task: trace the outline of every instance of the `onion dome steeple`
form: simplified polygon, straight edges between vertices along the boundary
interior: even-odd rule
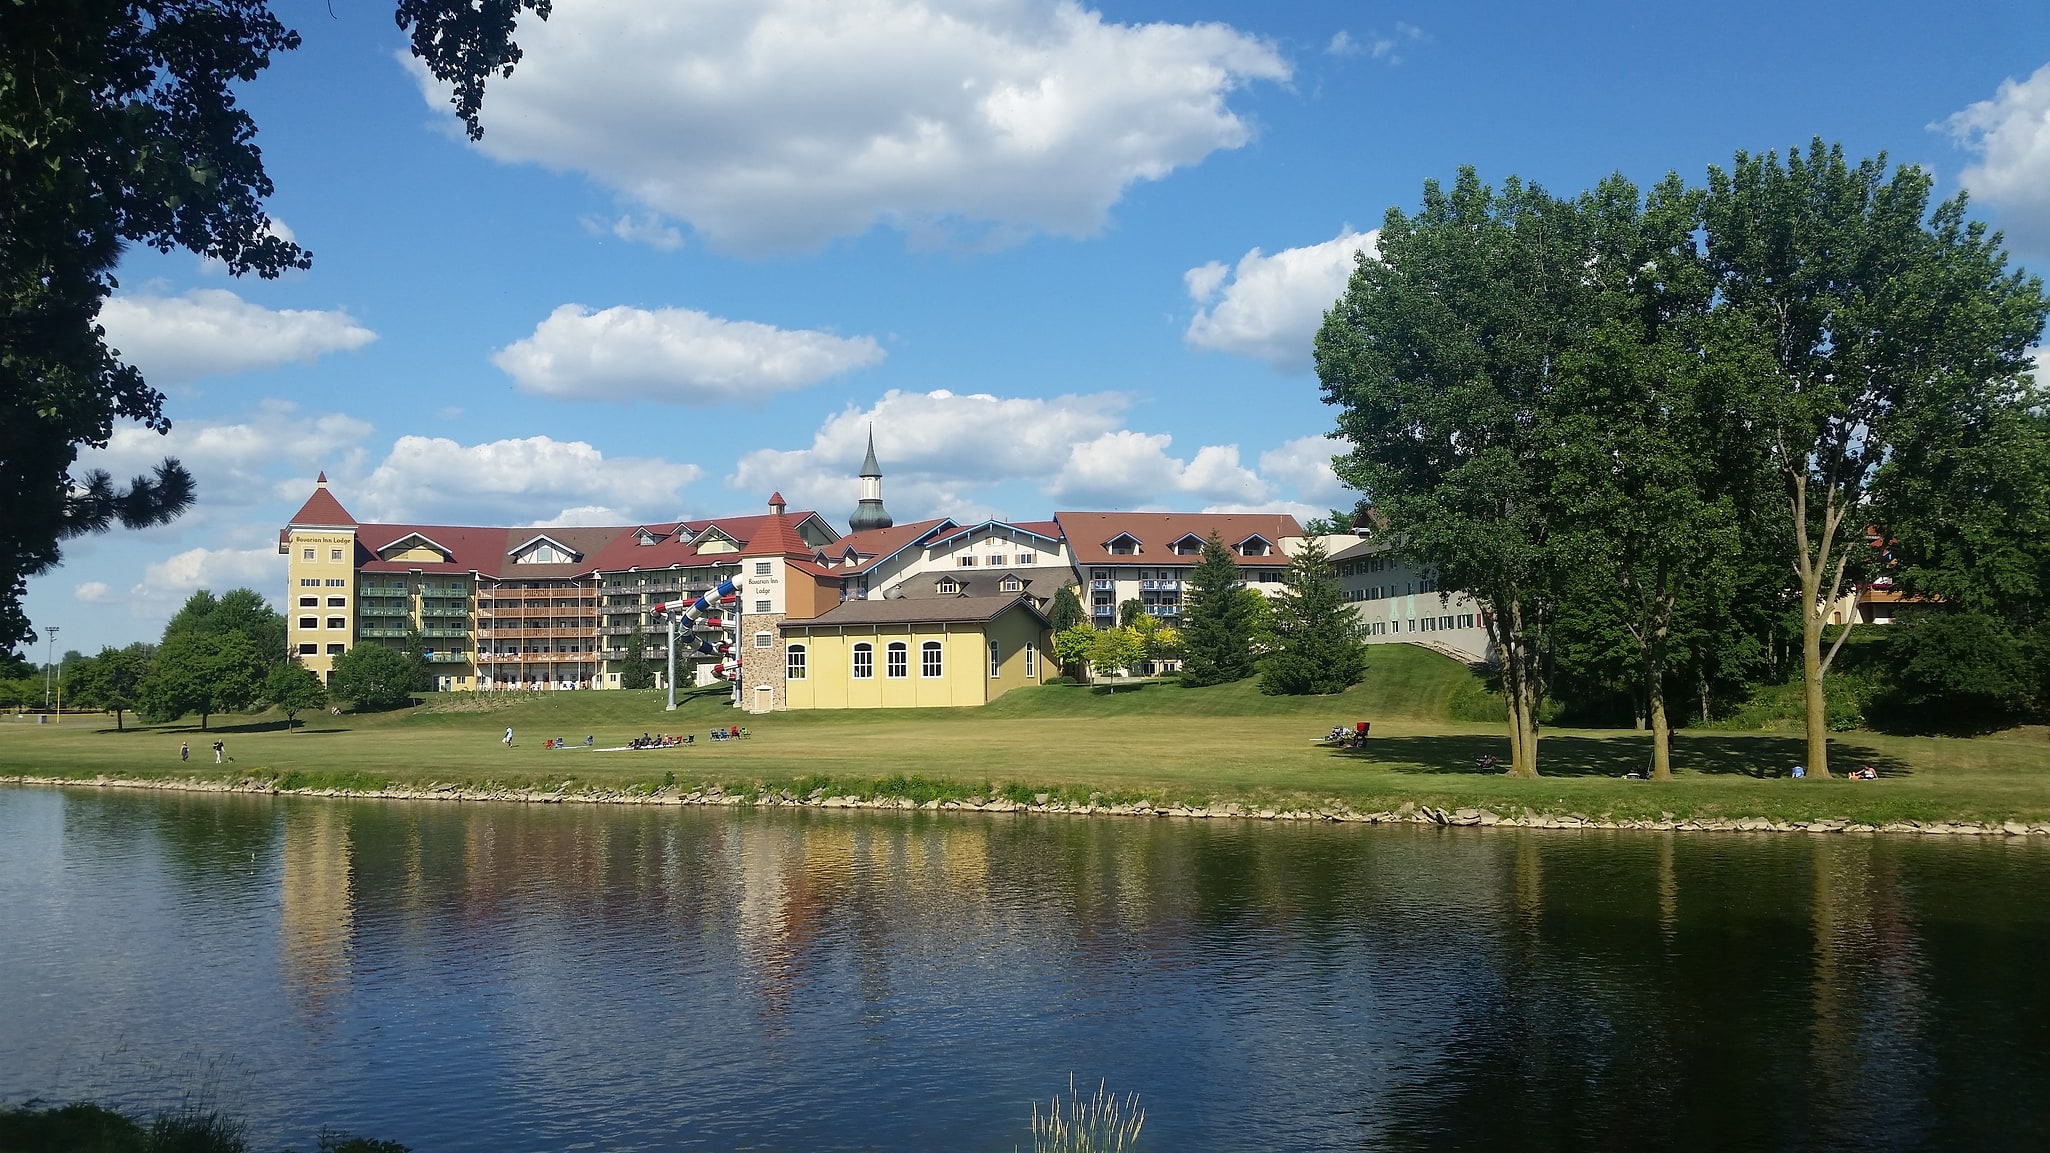
[[[881,488],[882,473],[876,456],[872,425],[869,431],[867,451],[860,474],[860,498],[857,507],[849,522],[850,529],[855,532],[892,527],[895,522],[884,507]]]

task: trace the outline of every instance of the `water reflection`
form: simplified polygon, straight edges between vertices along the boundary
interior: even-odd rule
[[[2050,854],[2034,843],[1331,827],[816,812],[771,813],[331,803],[0,790],[0,906],[18,913],[0,937],[0,1019],[34,1026],[0,1032],[0,1096],[61,1092],[80,1045],[222,1052],[323,1088],[321,1098],[250,1096],[261,1133],[301,1143],[320,1122],[378,1132],[423,1149],[1013,1148],[1025,1104],[1078,1074],[1142,1093],[1158,1147],[1363,1148],[1917,1148],[1968,1137],[1984,1148],[2050,1145],[2047,1002],[2036,976],[2050,933],[2040,895]]]

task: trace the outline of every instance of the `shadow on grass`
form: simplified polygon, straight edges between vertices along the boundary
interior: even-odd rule
[[[1510,754],[1506,737],[1466,734],[1370,738],[1364,753],[1334,749],[1332,759],[1378,762],[1398,773],[1501,775]],[[1784,736],[1703,734],[1677,736],[1673,750],[1674,772],[1719,776],[1780,777],[1806,758],[1806,744],[1802,738]],[[1631,772],[1649,773],[1652,752],[1649,733],[1604,738],[1575,735],[1543,735],[1539,748],[1540,774],[1555,777],[1622,777]],[[1869,764],[1881,777],[1904,777],[1912,772],[1904,761],[1839,738],[1831,742],[1831,764],[1837,776]],[[1498,759],[1497,767],[1484,768],[1481,760],[1489,755]]]

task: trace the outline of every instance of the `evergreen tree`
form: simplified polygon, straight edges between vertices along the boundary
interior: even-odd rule
[[[410,671],[410,689],[415,692],[433,691],[435,686],[435,676],[428,654],[433,648],[415,623],[408,620],[400,646],[400,650],[407,660]]]
[[[1284,590],[1274,603],[1269,635],[1272,648],[1261,664],[1261,692],[1280,695],[1330,694],[1340,692],[1359,680],[1366,668],[1366,648],[1358,616],[1344,599],[1320,540],[1312,536],[1290,563]]]
[[[1060,633],[1079,625],[1088,624],[1088,618],[1077,593],[1077,586],[1071,582],[1061,587],[1054,596],[1051,608],[1051,623],[1055,632]]]
[[[1214,529],[1205,542],[1198,564],[1192,574],[1182,616],[1183,683],[1192,687],[1220,684],[1243,679],[1254,672],[1250,612],[1240,588],[1240,571]]]
[[[655,682],[655,670],[644,653],[650,642],[644,632],[638,626],[626,638],[627,653],[621,665],[620,684],[623,689],[651,689]]]

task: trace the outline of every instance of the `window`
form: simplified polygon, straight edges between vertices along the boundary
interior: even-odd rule
[[[328,629],[343,629],[347,628],[347,621],[345,617],[328,617],[326,623]]]
[[[927,678],[937,678],[943,676],[943,648],[940,641],[928,641],[921,644],[921,676]]]
[[[321,587],[322,583],[320,579],[316,578],[302,578],[300,581],[300,587]]]
[[[786,648],[786,678],[793,681],[806,679],[806,646],[794,643]]]
[[[342,654],[345,650],[346,645],[338,643],[331,643],[326,646],[326,654],[332,656]]]
[[[1000,642],[993,640],[989,642],[990,670],[990,678],[998,678],[1001,674],[1001,655]]]
[[[944,578],[936,583],[936,592],[946,595],[957,594],[960,590],[959,584],[951,578]]]
[[[1022,583],[1017,577],[1008,577],[1002,583],[1002,590],[1008,592],[1018,592],[1022,590]]]
[[[310,547],[302,550],[302,560],[310,562],[316,560],[316,550]]]
[[[1027,643],[1024,648],[1024,672],[1027,680],[1036,679],[1037,673],[1037,656],[1035,644]]]
[[[1108,551],[1113,555],[1137,555],[1140,551],[1140,542],[1128,534],[1122,534],[1109,543]]]
[[[773,641],[773,634],[766,631],[754,633],[753,642],[753,647],[757,649],[767,649],[772,647]]]
[[[1003,554],[992,554],[988,559],[986,563],[992,567],[1001,567],[1004,562],[1004,558]]]
[[[771,572],[771,562],[767,561],[756,561],[754,567],[754,574],[758,576],[769,576]]]
[[[1108,580],[1112,579],[1112,574],[1110,569],[1092,569],[1092,580]]]
[[[330,561],[339,563],[342,559],[342,550],[339,548],[334,548],[330,550]]]
[[[324,587],[339,588],[347,588],[347,583],[346,579],[326,579],[324,582]]]
[[[299,617],[298,627],[303,630],[313,630],[319,628],[319,622],[317,617]]]
[[[979,561],[975,556],[967,554],[963,554],[956,557],[957,567],[975,567]]]
[[[873,663],[873,644],[865,642],[854,644],[852,652],[852,679],[873,679],[874,674]]]
[[[299,607],[304,608],[317,608],[319,605],[319,598],[314,596],[303,596],[299,598]]]
[[[317,643],[301,643],[298,647],[298,652],[302,655],[314,655],[318,653],[319,647]]]
[[[900,679],[908,677],[908,646],[903,642],[892,642],[887,646],[886,659],[886,676],[892,679]]]
[[[327,600],[327,607],[339,609],[346,607],[346,597],[330,596]]]
[[[771,612],[771,601],[768,599],[757,599],[754,603],[754,612],[760,614],[765,614]]]
[[[1016,563],[1020,566],[1029,566],[1036,563],[1036,554],[1032,552],[1021,552],[1017,554]]]

